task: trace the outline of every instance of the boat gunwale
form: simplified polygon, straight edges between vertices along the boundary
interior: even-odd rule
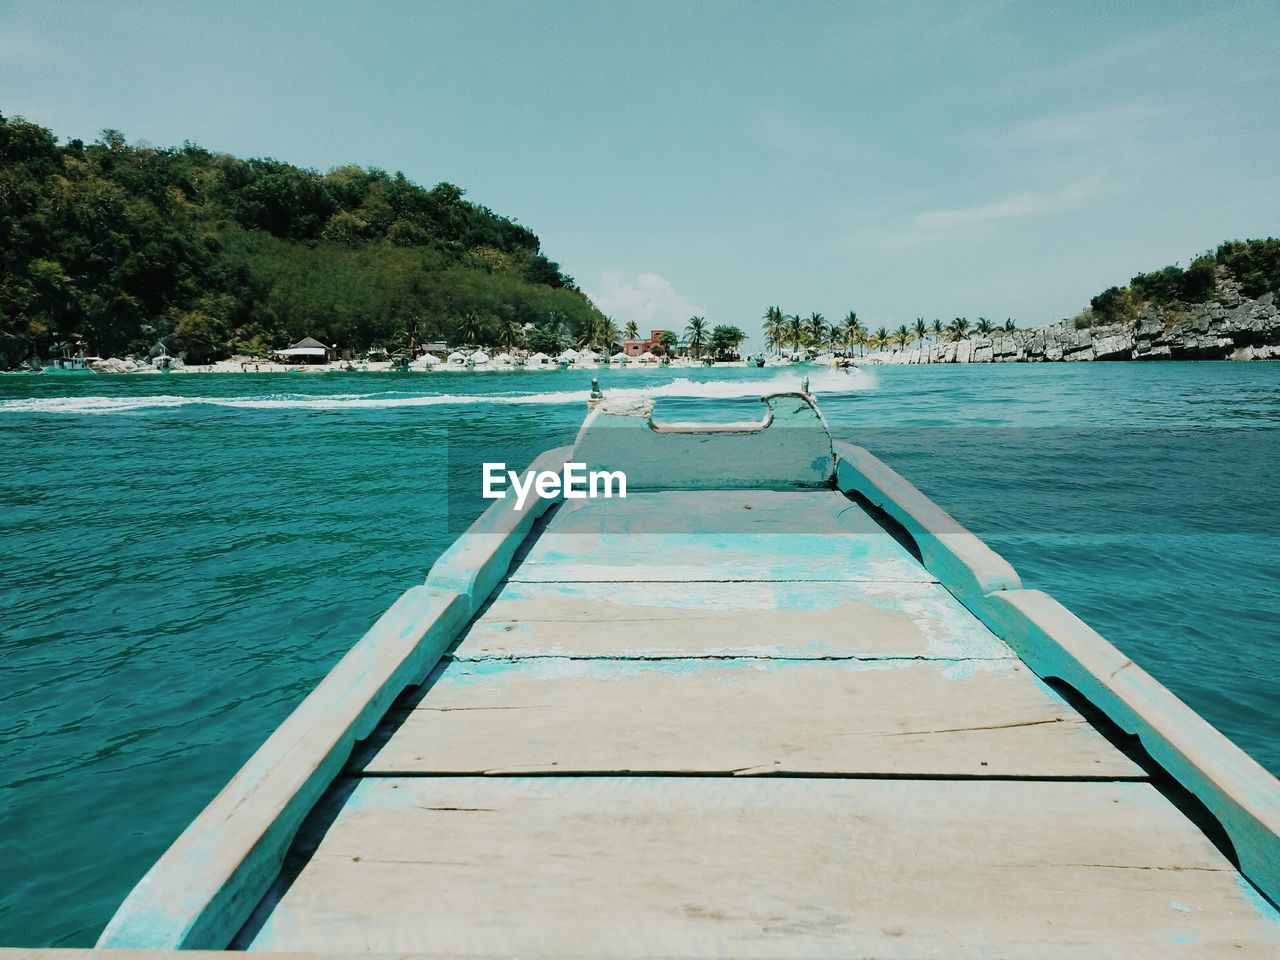
[[[510,498],[495,502],[435,562],[424,584],[407,591],[317,685],[133,888],[97,942],[97,948],[154,949],[220,949],[229,944],[273,882],[303,818],[341,771],[357,739],[370,733],[402,690],[422,680],[500,584],[538,519],[561,498],[537,498],[521,512]],[[1280,900],[1280,784],[1233,743],[1047,594],[1024,589],[1013,566],[896,472],[860,446],[835,441],[833,487],[847,496],[859,495],[883,512],[917,543],[924,567],[1041,677],[1064,679],[1124,730],[1138,736],[1150,755],[1218,818],[1235,847],[1242,874],[1272,901]],[[556,468],[573,454],[573,447],[559,447],[540,455],[526,472]],[[364,690],[363,699],[352,700],[354,689]]]
[[[1208,809],[1230,839],[1240,873],[1272,903],[1280,903],[1280,781],[1168,689],[1048,593],[1024,588],[1014,567],[898,473],[861,446],[835,440],[838,489],[865,497],[917,542],[925,568],[1042,679],[1067,683],[1122,731],[1137,737],[1153,761]]]
[[[351,648],[277,728],[139,880],[100,934],[94,949],[224,949],[232,940],[277,876],[286,853],[304,819],[345,767],[356,742],[372,732],[402,691],[423,681],[505,574],[515,554],[541,515],[560,498],[538,498],[519,511],[511,497],[493,503],[434,563],[424,584],[408,589]],[[546,451],[527,468],[526,475],[565,461],[571,448],[563,447]]]

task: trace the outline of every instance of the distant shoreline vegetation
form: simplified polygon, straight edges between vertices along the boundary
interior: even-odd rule
[[[103,356],[144,354],[161,340],[196,364],[237,354],[255,356],[308,335],[355,350],[440,339],[514,346],[532,332],[547,341],[578,340],[609,323],[568,276],[541,252],[539,238],[529,228],[465,199],[463,189],[444,182],[428,190],[395,173],[344,165],[323,174],[270,159],[242,160],[188,143],[174,149],[128,144],[119,132],[107,130],[96,143],[59,142],[49,130],[23,119],[0,117],[0,368],[78,346]]]
[[[1000,362],[1113,359],[1280,359],[1280,238],[1228,241],[1192,260],[1186,270],[1177,264],[1133,277],[1127,286],[1114,286],[1091,298],[1090,305],[1072,318],[1032,329],[1020,327],[1012,317],[999,324],[981,316],[973,325],[965,316],[946,322],[917,317],[913,323],[870,330],[853,310],[833,324],[820,313],[786,314],[777,305],[766,308],[761,320],[767,350],[798,353],[821,349],[864,356],[870,349],[892,363]]]

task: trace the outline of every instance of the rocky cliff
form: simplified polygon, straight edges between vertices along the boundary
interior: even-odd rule
[[[1142,314],[1135,323],[1091,326],[1077,329],[1073,321],[1066,320],[1042,328],[945,343],[928,343],[913,349],[898,350],[881,358],[888,363],[1046,362],[1051,361],[1198,359],[1280,359],[1280,314],[1272,292],[1253,300],[1241,296],[1238,285],[1227,279],[1219,283],[1215,300],[1191,307],[1186,314],[1171,315],[1158,308]]]

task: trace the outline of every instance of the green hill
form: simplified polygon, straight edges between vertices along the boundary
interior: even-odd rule
[[[435,338],[505,345],[519,343],[528,322],[540,328],[542,341],[579,335],[602,322],[602,316],[555,263],[541,253],[539,238],[528,228],[465,199],[463,190],[446,182],[429,189],[380,170],[345,166],[323,173],[268,159],[244,160],[189,144],[167,149],[127,144],[120,133],[108,130],[92,145],[74,139],[61,145],[49,130],[19,118],[0,118],[0,366],[79,341],[101,356],[143,352],[161,339],[196,363],[237,353],[257,354],[308,334],[353,351]]]
[[[1189,319],[1197,306],[1213,299],[1221,282],[1226,279],[1236,283],[1242,296],[1255,299],[1269,293],[1280,293],[1280,238],[1228,241],[1193,259],[1186,269],[1176,264],[1133,277],[1127,286],[1114,286],[1091,298],[1090,307],[1075,318],[1075,327],[1083,328],[1098,324],[1133,323],[1146,313],[1158,308],[1170,322]]]

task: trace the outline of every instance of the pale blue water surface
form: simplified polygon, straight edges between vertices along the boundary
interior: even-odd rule
[[[478,505],[479,477],[460,467],[460,452],[512,461],[571,439],[583,415],[591,372],[400,375],[367,374],[108,377],[0,376],[0,945],[89,945],[131,886],[259,744],[402,590],[416,583]],[[1164,363],[883,368],[858,376],[809,370],[835,435],[870,447],[1009,558],[1029,586],[1050,591],[1274,772],[1280,768],[1280,502],[1280,364]],[[801,370],[598,371],[605,390],[649,389],[672,416],[741,419],[762,391],[796,386]]]

